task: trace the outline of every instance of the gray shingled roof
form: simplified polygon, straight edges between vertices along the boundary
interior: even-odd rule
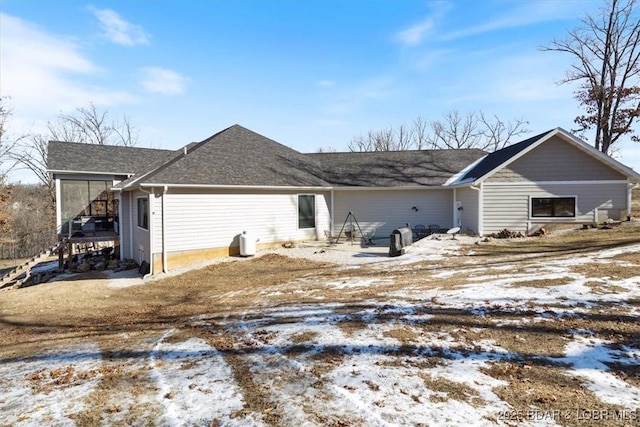
[[[104,173],[120,175],[125,175],[137,173],[153,163],[166,160],[173,154],[174,150],[164,150],[144,148],[78,143],[54,141],[50,141],[48,145],[48,151],[47,166],[49,171],[66,171]]]
[[[481,178],[486,174],[490,172],[538,141],[553,131],[554,130],[550,130],[499,150],[489,154],[481,161],[459,179],[459,181],[470,180],[476,180]]]
[[[191,185],[279,186],[326,186],[330,185],[323,177],[322,170],[317,162],[301,153],[238,125],[234,125],[214,135],[189,149],[188,153],[174,159],[164,166],[135,180],[140,183]]]
[[[412,151],[323,153],[306,154],[309,158],[319,161],[326,180],[335,186],[391,187],[419,185],[424,186],[443,186],[448,179],[485,155],[484,151],[476,149],[460,149],[458,150],[426,150]]]
[[[49,170],[101,172],[136,175],[117,186],[123,188],[142,184],[258,186],[297,186],[317,187],[338,186],[384,187],[421,186],[440,186],[453,176],[485,155],[484,151],[475,149],[402,151],[394,152],[359,152],[303,154],[238,125],[234,125],[197,144],[188,144],[186,155],[183,149],[173,151],[114,146],[106,146],[61,142],[49,142]]]

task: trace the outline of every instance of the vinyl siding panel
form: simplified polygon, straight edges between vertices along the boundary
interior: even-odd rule
[[[150,231],[137,226],[138,210],[138,206],[137,199],[141,197],[149,197],[149,195],[139,191],[137,191],[132,193],[131,204],[132,238],[132,259],[139,263],[142,261],[150,262],[151,247],[150,246]]]
[[[587,223],[595,221],[595,213],[597,208],[600,222],[608,217],[619,219],[621,214],[626,211],[627,200],[626,183],[607,183],[603,184],[587,183],[547,184],[524,183],[516,185],[505,183],[501,184],[484,184],[483,189],[484,216],[483,225],[483,233],[488,234],[498,232],[506,228],[512,231],[530,232],[542,226],[557,223]],[[530,197],[561,197],[563,196],[573,196],[577,197],[576,218],[530,218]]]
[[[244,231],[256,237],[262,243],[317,239],[317,230],[323,230],[329,227],[329,192],[303,192],[215,192],[217,193],[190,191],[177,192],[171,188],[165,196],[165,239],[168,252],[184,251],[222,247],[239,246],[239,235]],[[298,194],[315,194],[316,208],[316,229],[298,229]],[[158,199],[154,224],[157,231],[154,235],[154,253],[162,252],[161,216],[162,204]]]
[[[477,234],[479,231],[478,213],[480,196],[480,192],[467,187],[465,188],[460,188],[456,189],[456,200],[462,203],[463,210],[458,213],[458,218],[460,222],[460,226],[464,232],[472,234]]]
[[[426,225],[437,224],[443,228],[450,228],[453,224],[453,190],[385,190],[369,191],[365,190],[335,191],[335,216],[333,224],[333,235],[337,235],[342,227],[349,212],[354,214],[363,232],[369,232],[376,229],[376,237],[388,237],[393,230],[404,226],[408,223],[412,227],[418,224]],[[414,205],[418,210],[414,211]]]
[[[152,223],[153,231],[152,235],[153,239],[153,253],[162,252],[162,247],[163,243],[162,238],[162,210],[163,196],[162,192],[155,191],[153,199],[153,203],[150,207],[150,217],[149,221]]]
[[[616,180],[626,180],[626,177],[595,158],[558,137],[554,137],[505,167],[487,179],[487,182],[554,181]]]
[[[129,212],[131,208],[130,197],[130,193],[120,193],[119,198],[120,202],[120,215],[118,220],[118,224],[120,239],[120,251],[122,259],[133,259],[133,254],[131,248],[131,238],[130,228],[131,224]]]

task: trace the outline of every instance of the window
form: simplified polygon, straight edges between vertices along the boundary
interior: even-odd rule
[[[531,217],[575,217],[576,207],[576,197],[558,197],[556,198],[531,198]]]
[[[298,226],[300,229],[307,228],[315,228],[315,195],[298,195],[298,219],[299,223]]]
[[[142,228],[147,229],[149,228],[148,221],[149,217],[148,206],[148,198],[144,197],[145,198],[137,198],[137,213],[138,221],[137,225]]]

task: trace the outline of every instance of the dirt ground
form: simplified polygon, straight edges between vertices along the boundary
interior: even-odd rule
[[[413,286],[429,286],[433,280],[430,275],[445,268],[463,271],[472,265],[474,269],[480,265],[492,269],[506,263],[521,260],[543,260],[640,242],[640,225],[628,225],[610,230],[588,230],[536,239],[495,240],[489,244],[471,245],[462,248],[461,253],[467,253],[467,257],[450,257],[437,263],[416,263],[405,269],[387,271],[379,266],[365,266],[352,270],[339,269],[334,264],[270,254],[251,259],[238,258],[144,285],[120,288],[109,287],[107,283],[138,275],[136,271],[117,274],[95,271],[68,279],[16,290],[0,291],[0,359],[19,357],[39,352],[66,340],[89,338],[108,344],[114,336],[117,343],[124,332],[137,336],[153,334],[198,315],[214,312],[220,317],[233,315],[254,308],[253,303],[258,295],[277,291],[284,284],[289,284],[301,278],[312,279],[320,282],[348,276],[362,276],[391,277],[394,283],[385,285],[383,289],[368,288],[355,294],[328,289],[321,290],[324,300],[341,302],[375,298],[379,290],[385,295],[395,288],[401,289]],[[462,274],[455,278],[439,279],[437,285],[441,287],[456,287],[466,279]],[[303,304],[310,301],[303,298],[285,295],[271,299],[278,304],[292,302]],[[599,266],[590,274],[599,275],[603,267]],[[614,267],[628,275],[629,268]]]
[[[579,230],[547,237],[472,244],[461,248],[460,254],[435,262],[418,262],[389,268],[375,263],[350,269],[323,262],[268,253],[252,259],[237,259],[136,286],[116,287],[111,285],[130,273],[122,272],[120,276],[97,272],[18,290],[0,291],[0,364],[46,352],[51,348],[88,342],[96,343],[105,358],[122,358],[135,352],[143,343],[156,341],[169,330],[174,331],[169,340],[177,342],[195,337],[202,338],[220,351],[246,345],[246,338],[221,327],[232,320],[239,323],[262,318],[262,310],[321,303],[337,305],[343,318],[339,323],[340,330],[347,336],[366,329],[369,321],[360,314],[365,310],[376,310],[377,322],[394,320],[382,309],[391,295],[414,291],[458,289],[467,283],[469,276],[486,277],[517,275],[554,259],[571,258],[640,243],[640,223],[627,223],[610,230]],[[448,308],[434,296],[429,305],[419,307],[417,314],[431,316],[429,322],[407,326],[400,323],[386,329],[384,335],[404,343],[397,356],[410,355],[420,335],[449,333],[464,347],[464,343],[493,342],[517,356],[511,361],[496,362],[484,373],[509,384],[498,389],[496,393],[513,407],[515,415],[535,404],[542,408],[571,411],[576,408],[595,407],[613,411],[620,408],[600,401],[577,380],[560,372],[560,365],[543,361],[540,357],[561,358],[571,330],[594,330],[594,336],[640,351],[640,325],[632,310],[596,302],[584,308],[584,315],[563,318],[545,328],[495,328],[495,320],[521,322],[539,315],[539,302],[531,302],[531,311],[511,310],[509,306],[479,304],[485,312],[482,316],[470,315],[469,311]],[[255,374],[248,368],[243,351],[226,355],[237,382],[243,390],[245,405],[241,414],[258,413],[267,425],[288,424],[267,390],[255,386]],[[73,416],[78,425],[97,425],[104,422],[105,412],[116,411],[110,391],[126,387],[150,387],[131,383],[131,373],[117,363],[109,372],[101,372],[101,385],[92,396],[91,409]],[[611,258],[606,264],[571,266],[571,273],[593,278],[593,289],[605,293],[616,292],[601,277],[622,279],[638,275],[640,252],[633,252]],[[421,376],[429,387],[449,399],[459,399],[479,405],[483,398],[473,390],[458,383],[433,377],[425,371]],[[328,350],[314,355],[314,373],[319,379],[343,358],[342,354]],[[636,366],[611,366],[617,376],[640,388],[640,369]],[[537,280],[535,276],[518,286],[549,288],[570,283],[570,276]],[[128,421],[144,418],[153,426],[157,407],[130,409]],[[287,352],[306,351],[315,338],[311,332],[294,337],[300,345],[288,348]],[[369,286],[345,288],[348,280],[375,277],[377,281]],[[600,425],[596,420],[566,420],[563,425]],[[318,426],[330,421],[336,425],[362,425],[349,422],[317,418]],[[439,365],[439,354],[423,358],[424,365]],[[296,323],[299,318],[292,314],[290,318],[278,318],[278,324]],[[267,344],[271,338],[267,332],[262,336],[251,336]],[[205,327],[193,319],[206,319]],[[626,303],[640,305],[640,299]]]

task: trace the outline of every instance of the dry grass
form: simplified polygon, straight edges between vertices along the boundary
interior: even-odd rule
[[[553,259],[566,256],[574,256],[578,254],[620,247],[631,244],[640,243],[640,223],[634,222],[626,222],[611,229],[577,229],[572,232],[549,236],[504,240],[495,240],[488,244],[481,244],[474,247],[471,259],[477,257],[481,259],[489,257],[499,260],[509,260],[526,258],[532,261],[536,260]]]
[[[546,279],[540,279],[521,281],[517,281],[510,286],[515,287],[540,288],[547,288],[566,285],[572,281],[572,279],[567,277],[568,278]]]
[[[632,217],[636,218],[640,218],[640,188],[639,188],[632,190]]]
[[[603,419],[593,420],[585,416],[596,409],[610,414],[625,409],[615,405],[605,404],[583,386],[579,379],[567,376],[561,368],[552,365],[518,364],[506,362],[492,363],[485,373],[495,378],[506,381],[508,385],[493,390],[502,400],[509,403],[513,409],[505,412],[507,417],[502,418],[520,423],[538,419],[545,419],[549,421],[554,421],[563,426],[603,426]],[[619,420],[607,419],[606,426],[628,426],[628,420]]]
[[[639,266],[631,266],[610,260],[599,262],[580,265],[572,267],[572,271],[587,277],[593,277],[608,278],[616,280],[628,279],[628,278],[640,276],[640,270]]]
[[[387,326],[383,335],[399,342],[398,350],[381,349],[393,358],[381,363],[399,367],[410,366],[424,371],[444,362],[447,356],[441,348],[425,344],[431,337],[452,339],[451,349],[464,354],[491,353],[483,346],[490,342],[513,354],[513,361],[492,363],[485,373],[509,383],[495,392],[521,414],[532,409],[574,411],[578,408],[617,409],[600,401],[575,378],[565,376],[561,367],[540,361],[547,357],[561,357],[572,330],[590,330],[597,337],[611,341],[613,345],[640,348],[640,325],[630,312],[640,301],[627,301],[627,305],[598,303],[583,308],[580,315],[540,320],[540,311],[567,308],[560,305],[547,307],[530,300],[530,309],[497,305],[488,300],[477,304],[478,312],[444,307],[435,299],[416,302],[413,315],[429,315],[419,321],[398,320],[403,316],[389,302],[389,292],[410,290],[454,289],[469,282],[476,275],[491,278],[531,272],[537,262],[640,242],[640,226],[632,222],[610,230],[582,230],[562,235],[473,246],[474,256],[454,257],[435,263],[417,263],[392,272],[372,266],[340,271],[332,265],[274,255],[220,264],[141,286],[119,289],[97,286],[104,277],[96,272],[79,280],[56,283],[0,293],[0,361],[35,354],[55,346],[90,341],[97,344],[108,361],[103,372],[79,372],[73,368],[56,372],[39,371],[30,378],[33,388],[42,391],[93,376],[100,379],[100,385],[89,397],[86,411],[72,416],[79,425],[102,425],[109,413],[127,413],[122,424],[154,424],[161,408],[149,403],[125,407],[118,403],[117,395],[153,393],[153,384],[144,368],[127,366],[128,355],[123,349],[140,349],[142,342],[154,342],[169,328],[177,330],[165,342],[178,343],[199,336],[223,354],[244,397],[245,405],[235,416],[258,412],[269,426],[286,424],[283,408],[276,405],[272,391],[257,381],[246,356],[258,346],[273,344],[274,333],[259,328],[250,336],[226,325],[264,319],[266,310],[298,308],[304,305],[333,305],[332,313],[343,317],[335,325],[348,338],[375,324]],[[326,375],[346,359],[339,345],[311,352],[318,338],[317,332],[300,332],[290,337],[292,345],[282,350],[282,357],[305,358],[309,365],[308,375],[316,381],[313,385],[321,389]],[[639,274],[640,252],[613,257],[610,261],[573,267],[573,271],[592,279],[587,284],[600,294],[625,291],[599,278],[627,278]],[[431,401],[453,399],[476,405],[484,404],[478,393],[469,386],[421,372],[420,376],[432,393]],[[364,276],[380,280],[371,286],[342,289],[326,287],[328,281],[355,280]],[[636,386],[640,386],[638,367],[611,364],[612,373]],[[513,286],[546,288],[568,284],[569,278],[517,281]],[[305,410],[321,424],[349,425],[353,421],[338,419],[330,414],[317,414],[311,406]],[[291,314],[270,318],[265,325],[291,324],[305,320],[294,310]],[[560,425],[591,425],[571,419],[558,419]],[[449,277],[434,277],[442,272],[453,272]],[[501,269],[506,263],[513,263],[513,269]],[[427,397],[411,396],[417,402]],[[372,390],[380,385],[366,384]]]

